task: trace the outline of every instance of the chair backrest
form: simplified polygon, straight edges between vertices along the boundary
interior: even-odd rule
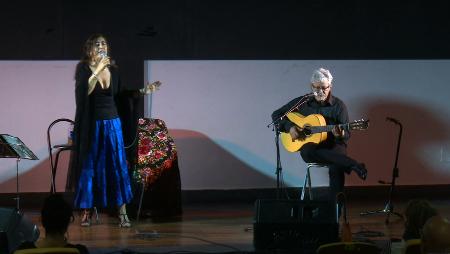
[[[50,247],[46,248],[33,248],[17,250],[13,253],[16,254],[60,254],[58,253],[65,254],[80,254],[79,250],[75,248],[55,247]]]
[[[70,140],[68,136],[68,140],[67,144],[58,145],[54,145],[52,144],[52,140],[51,131],[54,126],[60,123],[65,123],[70,129],[72,124],[72,128],[75,122],[73,120],[64,118],[60,118],[52,122],[49,126],[47,130],[47,140],[49,157],[50,161],[51,171],[51,192],[54,193],[56,192],[55,179],[56,170],[58,162],[59,153],[62,151],[67,150],[71,150],[74,146],[70,143],[73,138],[73,128],[71,131],[69,135],[70,135]],[[57,149],[56,157],[54,161],[53,154],[53,148]]]
[[[337,243],[332,243],[321,245],[317,250],[317,254],[353,254],[377,254],[381,253],[381,249],[379,248],[374,244],[362,242],[335,242]]]
[[[410,239],[405,242],[404,254],[421,254],[421,239]]]
[[[64,118],[59,118],[61,119],[57,119],[50,124],[47,130],[47,138],[48,150],[51,163],[51,167],[53,168],[53,160],[52,153],[53,145],[51,141],[51,131],[54,125],[59,124],[57,123],[63,122],[74,125],[72,124],[76,123],[73,120]]]

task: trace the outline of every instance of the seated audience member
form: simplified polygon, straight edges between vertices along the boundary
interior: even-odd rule
[[[427,254],[450,253],[450,225],[449,221],[445,218],[441,216],[435,216],[427,220],[423,228],[422,235],[422,253]]]
[[[18,249],[41,248],[57,247],[76,248],[82,254],[89,254],[88,249],[84,245],[67,243],[66,235],[69,224],[74,218],[70,204],[66,202],[60,194],[53,194],[45,199],[41,212],[41,221],[45,231],[45,238],[38,240],[36,243],[28,242],[23,243]]]
[[[420,239],[423,226],[428,219],[438,214],[435,208],[433,208],[427,200],[414,199],[409,201],[405,209],[404,214],[405,223],[404,224],[404,231],[402,237],[402,241],[392,242],[391,253],[395,254],[400,253],[405,253],[406,249],[409,244],[413,243],[415,239]],[[420,252],[420,245],[418,248]]]
[[[434,208],[425,200],[421,200],[417,199],[415,200],[411,200],[408,204],[406,208],[404,213],[405,219],[405,227],[404,232],[402,237],[404,241],[415,239],[421,239],[421,233],[423,226],[428,219],[438,214],[435,208]]]

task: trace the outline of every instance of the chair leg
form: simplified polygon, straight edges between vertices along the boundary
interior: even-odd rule
[[[51,191],[50,189],[51,194],[55,194],[56,193],[55,182],[55,172],[54,167],[52,162],[51,165],[51,180],[50,178],[51,184]]]
[[[305,177],[301,193],[301,197],[300,200],[304,200],[305,198],[305,189],[307,186],[307,184],[309,176],[308,172],[310,171],[307,171],[307,173]]]
[[[55,171],[53,167],[51,167],[51,188],[50,192],[53,194],[57,193],[56,192],[55,183],[55,174],[54,170]]]
[[[58,167],[59,157],[62,150],[58,150],[58,152],[56,154],[55,161],[53,166],[55,166],[52,169],[52,193],[56,193],[56,185],[55,181],[57,168]]]
[[[310,171],[310,167],[308,166],[302,190],[301,195],[300,201],[301,200],[305,200],[306,189],[308,189],[309,200],[312,200],[313,198],[312,193],[311,182]]]
[[[311,200],[313,199],[312,190],[311,180],[310,171],[310,167],[307,168],[308,181],[308,185],[309,199]]]
[[[301,194],[300,200],[305,200],[306,188],[308,192],[307,194],[309,195],[309,200],[312,200],[313,198],[312,192],[312,188],[310,172],[310,167],[312,166],[308,166],[302,189]]]

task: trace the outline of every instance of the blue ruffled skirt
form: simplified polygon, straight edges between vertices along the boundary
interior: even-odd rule
[[[130,203],[133,196],[131,189],[130,178],[128,172],[122,132],[120,118],[106,120],[97,120],[94,137],[87,159],[83,162],[74,204],[78,208],[85,208],[114,206],[119,206],[126,203]]]

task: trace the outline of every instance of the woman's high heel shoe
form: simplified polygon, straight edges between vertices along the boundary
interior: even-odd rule
[[[81,220],[81,226],[84,227],[89,227],[91,224],[91,214],[89,209],[84,209],[82,213]]]
[[[127,215],[128,214],[119,214],[119,227],[124,228],[129,228],[131,227],[131,223]]]

